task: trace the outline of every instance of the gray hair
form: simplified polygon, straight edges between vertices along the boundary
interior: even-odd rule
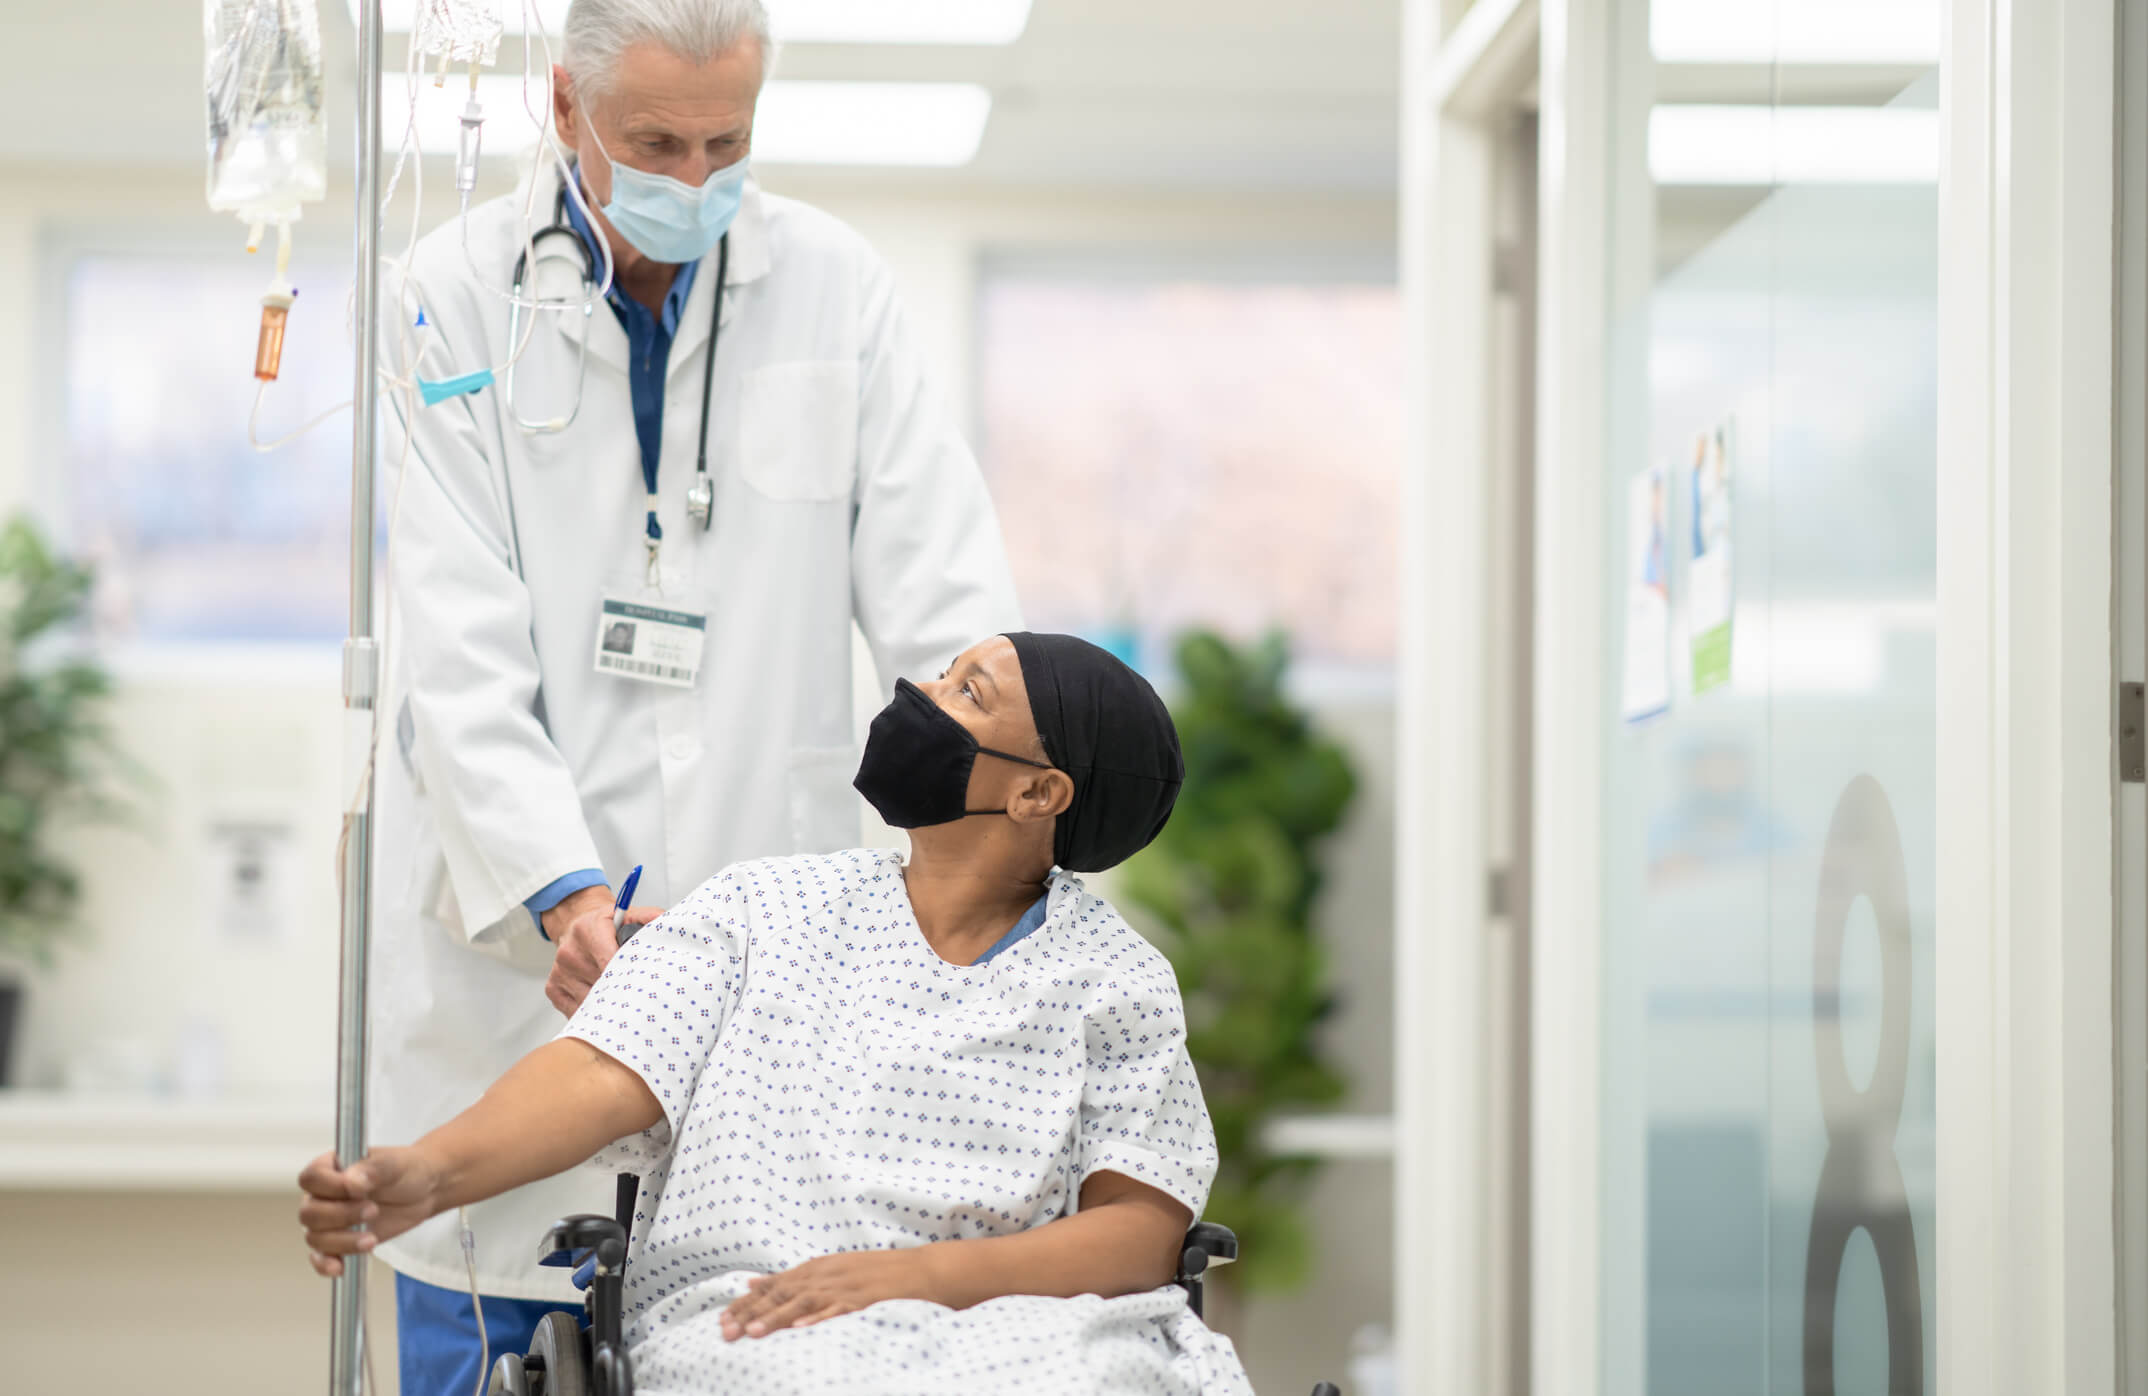
[[[692,63],[705,63],[747,40],[759,45],[764,80],[773,67],[776,53],[763,0],[572,0],[564,25],[563,63],[579,95],[602,96],[610,94],[622,54],[636,43],[651,42]]]

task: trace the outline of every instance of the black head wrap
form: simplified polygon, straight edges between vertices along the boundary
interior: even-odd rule
[[[1022,632],[1007,634],[1017,651],[1035,723],[1050,762],[1071,777],[1074,789],[1071,805],[1057,817],[1054,862],[1071,872],[1096,872],[1112,867],[1149,844],[1166,825],[1183,779],[1184,766],[1175,727],[1165,706],[1145,679],[1105,650],[1073,636]]]

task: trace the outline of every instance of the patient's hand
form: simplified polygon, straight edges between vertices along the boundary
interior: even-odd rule
[[[298,1180],[305,1197],[297,1214],[305,1232],[312,1266],[321,1276],[338,1277],[343,1271],[342,1255],[370,1252],[378,1242],[403,1233],[434,1214],[439,1181],[433,1166],[416,1148],[374,1148],[364,1160],[347,1169],[338,1169],[333,1153],[324,1153],[306,1166]]]
[[[731,1303],[722,1314],[722,1330],[727,1342],[743,1336],[760,1337],[786,1328],[803,1327],[893,1298],[931,1299],[929,1271],[919,1248],[844,1253],[817,1258],[776,1275],[756,1277],[749,1282],[750,1292]]]

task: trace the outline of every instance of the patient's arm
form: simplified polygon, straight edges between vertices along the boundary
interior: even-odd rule
[[[306,1197],[298,1213],[317,1272],[331,1276],[342,1273],[341,1255],[365,1251],[443,1211],[488,1198],[574,1167],[621,1137],[650,1128],[663,1118],[659,1103],[638,1074],[586,1042],[565,1037],[532,1051],[489,1088],[478,1102],[410,1147],[373,1149],[361,1163],[339,1170],[331,1153],[308,1164],[298,1179]]]
[[[804,1326],[890,1298],[920,1298],[961,1309],[1013,1294],[1067,1297],[1084,1294],[1112,1297],[1155,1288],[1172,1280],[1192,1212],[1169,1194],[1108,1170],[1092,1174],[1083,1184],[1078,1213],[1014,1235],[934,1243],[914,1248],[843,1253],[819,1258],[782,1273],[752,1280],[750,1292],[732,1303],[722,1317],[726,1338],[757,1337],[785,1328]]]
[[[1188,1207],[1163,1191],[1114,1172],[1091,1173],[1081,1188],[1079,1211],[1047,1225],[1007,1236],[937,1243],[922,1248],[937,1301],[959,1309],[1010,1294],[1065,1296],[1092,1294],[1110,1297],[1156,1288],[1173,1279],[1186,1233],[1194,1218]]]

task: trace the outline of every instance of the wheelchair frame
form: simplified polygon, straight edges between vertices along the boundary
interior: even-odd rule
[[[635,1174],[618,1175],[616,1217],[580,1213],[561,1219],[548,1228],[540,1247],[539,1264],[577,1267],[577,1283],[586,1267],[585,1308],[589,1319],[570,1348],[542,1328],[527,1354],[501,1353],[488,1380],[487,1396],[634,1396],[633,1376],[623,1337],[624,1268],[640,1181]],[[1204,1316],[1204,1280],[1208,1269],[1237,1260],[1239,1244],[1234,1233],[1220,1224],[1196,1220],[1185,1237],[1174,1282],[1187,1292],[1189,1308],[1197,1318]],[[1313,1396],[1341,1396],[1337,1387],[1324,1382],[1315,1387]],[[561,1363],[566,1370],[548,1370],[551,1363]]]

